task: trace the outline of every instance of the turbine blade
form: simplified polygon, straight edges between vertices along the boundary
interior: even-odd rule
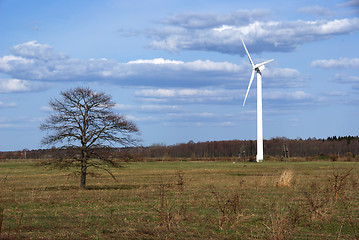
[[[249,60],[253,68],[254,68],[254,64],[250,56],[245,44],[242,38],[242,42],[246,52]]]
[[[275,59],[271,59],[271,60],[266,61],[255,65],[254,67],[255,69],[260,67],[261,66],[262,66],[274,60]]]
[[[250,88],[254,78],[255,70],[253,70],[252,73],[248,87],[245,97],[243,104],[244,107]]]

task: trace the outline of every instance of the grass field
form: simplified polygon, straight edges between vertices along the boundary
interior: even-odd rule
[[[269,162],[259,163],[205,162],[154,162],[126,163],[123,168],[115,170],[116,182],[107,174],[88,179],[88,190],[79,190],[79,178],[69,176],[69,172],[54,170],[49,171],[41,167],[36,167],[34,162],[9,162],[0,162],[0,239],[359,239],[359,169],[356,162]]]

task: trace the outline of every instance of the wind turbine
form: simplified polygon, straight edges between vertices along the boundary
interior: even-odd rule
[[[250,56],[245,44],[243,40],[242,41],[243,45],[246,52],[249,60],[252,66],[252,72],[247,91],[244,100],[243,105],[244,107],[250,88],[253,81],[255,72],[257,73],[257,152],[256,161],[258,162],[262,162],[263,160],[263,129],[262,108],[262,78],[261,71],[266,68],[265,67],[265,63],[266,64],[274,60],[274,59],[269,60],[255,65],[254,64]]]

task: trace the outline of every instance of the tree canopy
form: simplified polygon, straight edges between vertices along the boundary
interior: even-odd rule
[[[42,144],[47,145],[60,145],[58,149],[72,149],[74,152],[72,157],[64,156],[50,163],[58,167],[67,167],[79,164],[80,168],[81,181],[80,186],[84,189],[86,186],[87,167],[92,167],[104,169],[113,176],[106,166],[118,166],[114,159],[109,158],[105,153],[104,149],[114,145],[131,146],[135,144],[137,139],[132,136],[139,131],[137,126],[124,115],[120,115],[113,112],[114,102],[112,102],[112,97],[103,92],[96,92],[88,88],[79,88],[62,91],[60,99],[52,99],[49,103],[53,112],[40,127],[40,129],[47,132],[47,136],[43,137]]]

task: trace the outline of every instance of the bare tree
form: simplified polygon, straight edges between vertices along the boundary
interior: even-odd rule
[[[107,149],[115,144],[123,146],[130,146],[136,143],[136,139],[131,136],[139,131],[135,124],[131,121],[127,120],[124,115],[115,114],[112,109],[115,105],[110,96],[102,92],[98,93],[88,88],[77,88],[61,92],[61,99],[52,99],[49,103],[54,113],[40,126],[40,130],[47,131],[47,136],[43,138],[42,144],[47,145],[62,144],[59,148],[73,156],[64,156],[49,163],[58,167],[66,167],[79,166],[81,179],[80,182],[80,188],[86,188],[86,183],[87,169],[90,167],[100,168],[106,171],[114,178],[108,166],[119,167],[119,162],[114,159],[108,157],[105,153]]]

